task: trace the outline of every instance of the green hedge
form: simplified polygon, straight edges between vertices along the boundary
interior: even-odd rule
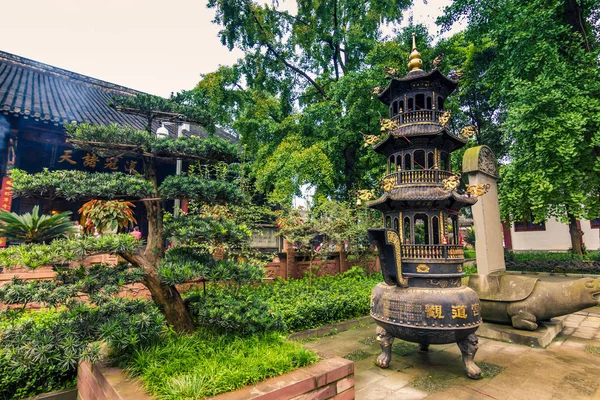
[[[537,272],[560,273],[573,273],[600,274],[600,252],[590,252],[582,257],[580,257],[569,252],[523,252],[521,253],[508,251],[504,253],[507,270],[512,271]]]
[[[359,268],[354,268],[338,276],[327,276],[313,279],[313,283],[310,287],[308,278],[296,280],[278,280],[272,283],[263,283],[257,286],[245,286],[240,289],[239,296],[250,298],[257,296],[267,304],[270,311],[274,313],[273,318],[282,318],[286,330],[293,331],[305,330],[353,318],[369,315],[370,299],[370,294],[373,287],[383,279],[380,274],[368,276]],[[222,299],[223,308],[228,296],[226,287],[210,288],[215,297]],[[210,325],[210,321],[202,318],[196,311],[197,323],[201,325]],[[196,289],[186,294],[191,297],[203,297],[202,291]],[[230,332],[235,329],[230,326]]]

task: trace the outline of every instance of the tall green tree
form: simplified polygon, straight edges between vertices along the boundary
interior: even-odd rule
[[[492,99],[506,116],[502,129],[508,148],[508,163],[501,168],[500,198],[503,215],[513,220],[530,219],[541,222],[552,216],[569,224],[573,251],[581,253],[581,232],[576,225],[579,218],[597,218],[600,211],[599,197],[600,179],[600,73],[598,67],[599,53],[597,23],[600,7],[598,1],[498,0],[456,0],[438,21],[446,28],[463,17],[469,22],[465,36],[479,47],[491,40],[497,54],[481,80],[492,85]]]
[[[299,194],[301,185],[312,184],[316,187],[316,195],[343,198],[358,187],[371,187],[381,176],[383,162],[363,147],[363,135],[377,133],[380,119],[387,117],[388,111],[372,94],[373,88],[386,85],[386,67],[395,68],[400,76],[405,73],[412,32],[417,31],[419,48],[425,58],[429,57],[428,33],[423,26],[412,26],[402,31],[392,40],[382,34],[382,26],[401,21],[402,11],[410,5],[410,0],[374,0],[363,2],[339,0],[325,2],[303,1],[291,2],[294,11],[285,10],[279,3],[266,4],[250,1],[211,0],[208,5],[216,10],[215,22],[222,26],[221,38],[224,45],[242,50],[245,56],[232,67],[222,67],[213,73],[205,75],[195,90],[184,94],[198,104],[203,104],[215,116],[223,118],[219,123],[238,132],[249,156],[254,157],[253,174],[257,179],[257,187],[275,202],[289,203],[293,194]]]

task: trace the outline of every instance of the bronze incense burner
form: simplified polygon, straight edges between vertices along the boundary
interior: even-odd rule
[[[393,78],[387,88],[377,95],[390,109],[390,119],[382,123],[383,138],[367,138],[374,150],[388,158],[387,174],[383,179],[384,194],[367,205],[383,212],[385,229],[369,229],[369,238],[378,246],[384,281],[373,289],[371,297],[371,315],[378,324],[377,335],[382,351],[376,362],[382,369],[388,367],[391,359],[391,348],[394,338],[419,343],[421,351],[427,351],[430,344],[457,343],[462,353],[464,366],[468,376],[474,379],[480,378],[482,372],[473,362],[478,340],[474,334],[481,323],[480,303],[476,292],[462,284],[464,254],[459,239],[458,213],[461,208],[475,203],[477,198],[455,191],[461,178],[451,173],[450,153],[466,144],[467,137],[457,135],[448,128],[450,114],[444,110],[444,100],[456,87],[458,83],[446,77],[437,68],[430,72],[423,71],[420,55],[416,48],[413,35],[413,47],[409,64],[410,72],[402,78]]]

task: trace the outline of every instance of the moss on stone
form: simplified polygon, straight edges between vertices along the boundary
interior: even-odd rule
[[[356,362],[356,361],[360,361],[375,355],[374,353],[366,351],[360,349],[352,352],[344,356],[343,357],[343,358]]]
[[[413,344],[403,341],[399,340],[396,340],[392,347],[392,353],[399,356],[406,356],[414,354],[418,352],[419,351],[419,347],[417,345]]]

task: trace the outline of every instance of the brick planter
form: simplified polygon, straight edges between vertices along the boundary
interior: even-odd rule
[[[216,400],[247,400],[252,399],[269,400],[302,399],[323,400],[330,399],[343,400],[354,399],[354,362],[337,357],[333,357],[322,360],[315,364],[262,382],[254,386],[249,386],[234,392],[225,393],[212,398]],[[98,363],[92,366],[88,362],[84,362],[79,365],[77,383],[78,399],[85,400],[151,400],[155,398],[144,392],[140,380],[127,378],[123,371],[103,363]]]

